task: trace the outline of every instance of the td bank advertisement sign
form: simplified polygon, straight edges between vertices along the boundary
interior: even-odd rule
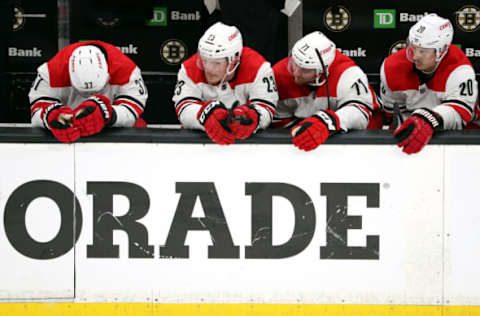
[[[404,43],[408,36],[409,30],[415,23],[428,14],[435,13],[442,17],[450,20],[454,30],[453,44],[459,46],[469,58],[478,73],[480,68],[480,47],[477,40],[480,29],[480,6],[478,1],[465,0],[440,2],[433,0],[418,1],[414,0],[393,0],[389,1],[373,0],[366,3],[350,0],[341,2],[330,0],[323,1],[303,1],[303,35],[318,30],[334,41],[337,46],[348,52],[361,48],[367,54],[348,54],[367,74],[375,87],[383,60],[390,54],[397,50],[392,47],[397,47],[401,40]]]
[[[92,144],[1,144],[4,160],[0,185],[0,249],[2,256],[0,299],[11,300],[22,298],[74,298],[83,302],[140,302],[191,303],[201,302],[226,303],[418,304],[423,305],[445,304],[446,293],[451,304],[465,304],[464,300],[478,300],[475,286],[480,280],[470,262],[478,262],[478,255],[458,246],[464,242],[475,243],[480,241],[471,224],[479,219],[475,212],[463,212],[461,220],[454,215],[471,200],[470,191],[461,189],[466,169],[469,175],[480,175],[480,168],[470,167],[464,157],[479,159],[480,150],[459,146],[450,154],[450,147],[429,146],[416,157],[406,157],[395,146],[347,145],[325,145],[310,153],[301,152],[290,145],[237,145],[231,146],[171,144]],[[463,271],[472,272],[467,280],[462,277]]]
[[[374,12],[374,28],[395,28],[396,26],[396,11],[395,9],[391,10],[387,9],[375,9]]]

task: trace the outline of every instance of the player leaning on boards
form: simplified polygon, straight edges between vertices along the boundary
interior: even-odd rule
[[[100,41],[91,41],[72,44],[62,49],[51,60],[39,66],[37,76],[30,90],[29,95],[31,106],[31,122],[34,127],[43,127],[50,130],[55,137],[62,142],[69,143],[74,142],[82,136],[87,136],[97,134],[106,126],[120,127],[147,126],[141,117],[144,110],[148,94],[142,78],[140,70],[135,63],[114,46]]]
[[[273,68],[279,93],[279,100],[273,123],[275,126],[292,127],[290,131],[294,145],[302,150],[309,151],[324,143],[329,136],[341,131],[347,131],[351,129],[366,129],[372,116],[373,111],[379,108],[375,94],[369,85],[367,77],[363,71],[348,57],[336,50],[336,45],[323,34],[317,31],[309,34],[297,41],[292,49],[290,56],[278,62]]]
[[[478,93],[474,70],[469,60],[459,48],[451,44],[453,36],[453,28],[450,21],[435,14],[429,14],[412,26],[409,32],[406,49],[402,49],[386,58],[381,67],[381,93],[384,109],[389,115],[395,114],[394,108],[398,109],[398,115],[401,125],[394,133],[399,147],[403,147],[403,152],[410,154],[419,152],[429,141],[436,130],[461,130],[471,122]]]
[[[183,63],[179,72],[173,100],[179,120],[185,128],[204,130],[210,139],[217,144],[226,145],[234,143],[237,139],[246,139],[256,132],[269,126],[272,120],[278,98],[277,91],[271,66],[259,53],[248,47],[243,47],[242,36],[236,27],[217,22],[208,29],[199,41],[198,52]]]

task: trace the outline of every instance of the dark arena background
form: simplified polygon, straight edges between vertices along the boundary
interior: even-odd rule
[[[284,1],[244,1],[240,4],[236,1],[220,1],[225,10],[217,10],[210,12],[202,0],[151,0],[141,1],[119,0],[80,1],[54,0],[43,1],[27,0],[2,0],[2,60],[0,65],[2,72],[2,106],[0,112],[0,123],[29,123],[29,104],[27,95],[37,67],[52,57],[62,46],[79,41],[99,39],[116,45],[139,66],[149,90],[149,97],[144,116],[148,124],[178,124],[171,100],[177,72],[182,61],[196,53],[197,41],[205,29],[214,22],[219,20],[238,25],[244,36],[245,44],[258,50],[273,64],[288,54],[288,48],[303,34],[316,30],[322,31],[337,44],[343,53],[351,57],[368,75],[373,87],[378,88],[378,76],[380,65],[386,56],[404,46],[409,28],[425,14],[434,12],[451,20],[455,31],[453,43],[461,48],[471,60],[477,73],[480,71],[480,46],[478,38],[480,21],[480,0],[447,1],[411,0],[369,1],[365,3],[357,1],[324,1],[304,0],[300,7],[290,18],[280,12]],[[13,25],[7,25],[13,18]]]

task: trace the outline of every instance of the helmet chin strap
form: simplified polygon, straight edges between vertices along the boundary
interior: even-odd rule
[[[321,81],[319,81],[319,77],[324,74],[320,72],[316,69],[315,68],[316,74],[316,76],[313,82],[310,82],[309,85],[317,87],[319,87],[326,83],[326,76],[323,77],[325,78]]]
[[[229,69],[232,63],[235,62],[236,62],[236,64],[233,68],[232,70],[226,71],[223,77],[219,83],[220,86],[224,84],[227,80],[226,79],[235,72],[238,67],[239,63],[239,58],[235,58],[233,61],[228,63],[227,68],[228,69]]]
[[[228,76],[230,76],[233,72],[235,69],[232,71],[226,71],[223,77],[219,83],[220,86],[224,84],[227,80],[226,80]],[[226,67],[229,67],[230,63],[229,65]]]
[[[440,58],[436,58],[436,63],[434,68],[430,71],[419,70],[423,73],[427,75],[431,75],[437,70],[439,65],[448,52],[447,50],[446,52],[444,52]]]

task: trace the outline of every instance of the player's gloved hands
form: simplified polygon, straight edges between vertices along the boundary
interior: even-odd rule
[[[231,121],[229,126],[236,139],[245,139],[249,137],[254,133],[257,128],[259,121],[259,114],[252,105],[242,105],[233,109],[233,113]]]
[[[394,132],[394,136],[397,140],[398,147],[403,147],[402,151],[408,154],[417,153],[428,143],[432,136],[435,129],[443,129],[443,119],[436,113],[426,108],[421,108],[414,111],[410,117],[402,123],[402,125]]]
[[[75,117],[74,124],[80,132],[81,136],[88,136],[93,135],[101,131],[106,124],[111,120],[113,108],[112,107],[109,99],[103,95],[97,94],[89,98],[79,105],[75,110]]]
[[[292,141],[296,147],[305,151],[309,151],[314,149],[321,144],[324,143],[331,133],[334,133],[340,130],[340,122],[338,116],[332,110],[327,110],[323,111],[320,111],[311,117],[303,120],[292,128],[290,132],[293,138]]]
[[[49,106],[43,110],[41,116],[43,120],[45,126],[51,131],[55,138],[64,143],[71,143],[75,141],[80,138],[80,131],[73,125],[74,117],[74,112],[68,107],[57,103]]]
[[[230,129],[227,125],[225,121],[229,115],[229,111],[228,111],[223,103],[219,101],[210,100],[204,104],[197,114],[197,118],[200,123],[204,126],[207,136],[214,142],[222,145],[226,145],[234,143],[235,139],[235,135],[233,135]]]

